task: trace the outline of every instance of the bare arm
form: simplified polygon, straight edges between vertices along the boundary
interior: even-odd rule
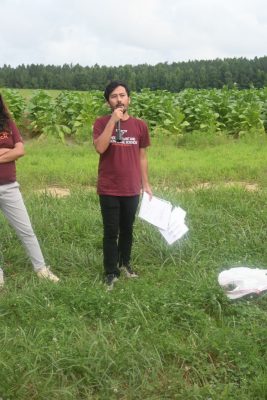
[[[13,149],[9,149],[5,148],[0,150],[5,150],[5,152],[0,152],[0,164],[7,163],[12,161],[16,161],[16,160],[24,155],[24,146],[22,142],[17,142],[19,143],[16,143]]]
[[[112,135],[115,124],[115,122],[111,119],[110,119],[107,124],[104,130],[100,135],[98,138],[94,139],[94,144],[96,151],[100,154],[104,153],[107,149],[110,143],[110,139]]]
[[[107,149],[110,143],[110,139],[112,135],[115,124],[123,117],[123,113],[122,108],[118,108],[113,111],[113,112],[105,128],[98,138],[94,139],[94,144],[96,151],[100,154],[104,153]]]
[[[149,194],[150,198],[152,197],[152,192],[148,179],[148,163],[147,159],[146,152],[145,148],[140,148],[140,157],[141,173],[143,190]]]
[[[8,148],[0,148],[0,156],[1,156],[7,152],[8,152],[12,149]]]

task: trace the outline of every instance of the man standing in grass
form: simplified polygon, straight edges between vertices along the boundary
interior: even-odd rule
[[[129,89],[125,83],[118,81],[112,81],[105,89],[104,96],[111,110],[111,114],[98,118],[94,123],[93,137],[96,150],[100,155],[98,174],[97,192],[99,196],[104,229],[103,248],[105,281],[110,291],[122,271],[130,278],[138,277],[130,265],[133,231],[133,225],[138,205],[141,188],[152,197],[152,192],[148,180],[148,167],[146,149],[150,144],[150,140],[147,126],[144,121],[133,117],[128,114],[128,107],[130,103]]]

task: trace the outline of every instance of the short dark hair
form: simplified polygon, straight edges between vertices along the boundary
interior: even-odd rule
[[[120,86],[124,87],[126,91],[128,96],[130,95],[130,91],[128,87],[124,82],[118,80],[114,81],[111,81],[107,86],[104,92],[104,96],[107,102],[109,99],[109,97],[112,92],[119,86]]]

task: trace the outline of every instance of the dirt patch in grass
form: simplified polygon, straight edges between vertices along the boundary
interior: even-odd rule
[[[223,182],[219,184],[214,184],[209,182],[205,182],[196,185],[192,187],[184,189],[177,189],[178,192],[192,191],[206,189],[216,189],[221,187],[228,188],[233,188],[238,187],[243,188],[248,191],[250,192],[254,192],[259,190],[259,185],[255,183],[241,182]]]
[[[203,182],[188,188],[177,188],[175,192],[191,192],[199,190],[213,189],[217,189],[222,187],[226,188],[239,187],[244,189],[250,192],[255,192],[260,190],[259,185],[255,183],[241,182],[223,182],[219,184],[212,183],[208,182]],[[40,189],[35,192],[43,195],[48,195],[54,197],[62,198],[70,195],[70,189],[56,186],[51,186],[44,189]],[[91,186],[86,186],[85,189],[91,192],[96,191],[96,188]],[[162,191],[168,191],[173,189],[169,187],[164,187]],[[161,188],[156,186],[152,189],[156,190]]]
[[[48,195],[54,197],[60,197],[60,198],[69,196],[70,195],[70,191],[68,188],[56,187],[48,187],[44,189],[37,190],[36,193],[44,195]]]
[[[36,193],[42,195],[48,195],[54,197],[62,198],[65,197],[70,196],[71,192],[70,189],[62,187],[56,186],[50,186],[43,189],[36,190]],[[83,186],[82,189],[91,192],[96,192],[96,187],[94,186]]]

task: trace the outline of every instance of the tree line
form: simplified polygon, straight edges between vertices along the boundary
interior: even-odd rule
[[[167,90],[171,92],[178,92],[186,88],[203,89],[221,88],[225,87],[242,89],[253,88],[262,88],[267,86],[267,56],[252,59],[240,58],[230,58],[210,60],[199,60],[183,62],[159,63],[153,66],[148,64],[116,66],[101,66],[97,64],[84,67],[80,65],[66,64],[61,66],[37,64],[25,65],[24,64],[14,67],[7,65],[0,66],[0,87],[16,88],[74,90],[84,91],[91,90],[102,90],[110,80],[119,79],[127,82],[132,90],[139,91],[144,88],[155,90]]]

